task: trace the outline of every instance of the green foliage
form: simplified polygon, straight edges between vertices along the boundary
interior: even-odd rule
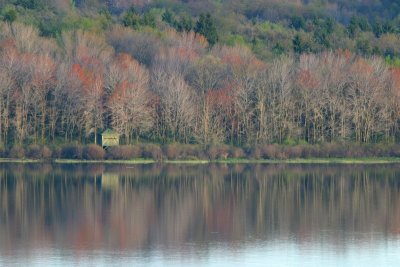
[[[348,32],[350,37],[353,38],[357,35],[358,32],[363,32],[370,31],[371,29],[371,27],[367,19],[363,16],[352,16],[352,17],[348,26],[347,27]]]
[[[358,52],[359,53],[364,55],[368,55],[372,54],[372,49],[370,44],[368,40],[366,39],[358,39],[356,43],[356,48]]]
[[[130,27],[134,29],[139,29],[140,26],[148,26],[154,28],[156,27],[156,18],[154,14],[150,12],[147,12],[141,15],[142,14],[137,13],[135,9],[133,8],[132,8],[126,12],[125,13],[122,18],[122,24],[127,27]]]
[[[170,26],[176,29],[177,31],[182,32],[186,31],[187,32],[192,31],[194,27],[194,23],[192,18],[186,14],[183,15],[177,20],[172,12],[168,10],[167,10],[163,13],[162,18],[162,20]]]
[[[112,17],[110,13],[106,10],[100,10],[100,11],[97,17],[96,18],[98,22],[102,27],[102,29],[105,29],[112,24]]]
[[[383,25],[379,22],[378,21],[374,23],[373,27],[373,31],[376,37],[378,38],[382,35],[384,31],[383,30]]]
[[[293,51],[297,53],[308,52],[320,52],[326,50],[347,50],[363,54],[399,56],[399,51],[390,43],[389,47],[381,40],[388,34],[400,35],[400,5],[394,1],[379,0],[371,2],[366,0],[354,1],[331,0],[327,1],[302,1],[296,5],[289,1],[282,3],[278,1],[244,1],[239,5],[233,0],[187,1],[181,0],[147,1],[132,8],[127,8],[113,1],[93,0],[72,0],[69,4],[40,0],[15,0],[2,2],[1,19],[8,22],[17,21],[38,27],[42,36],[57,37],[65,30],[80,29],[98,32],[103,32],[117,22],[138,31],[147,31],[151,28],[159,32],[163,30],[161,21],[180,32],[194,31],[205,36],[211,46],[218,42],[231,45],[236,44],[249,45],[259,58],[268,59]],[[341,16],[337,20],[337,14],[339,6]]]
[[[376,20],[372,28],[372,29],[376,37],[378,38],[385,34],[390,33],[394,33],[399,30],[398,26],[396,26],[393,22],[389,21],[381,22]]]
[[[92,32],[101,33],[111,25],[112,25],[112,20],[107,12],[100,11],[96,16],[88,17],[84,17],[77,15],[71,15],[65,16],[62,20],[55,16],[50,18],[44,19],[39,22],[39,29],[42,35],[45,36],[57,37],[64,31],[68,31],[76,29],[80,29]]]
[[[293,16],[290,21],[290,22],[289,26],[295,29],[296,30],[305,29],[306,22],[304,18],[305,17],[299,16]]]
[[[141,21],[141,25],[146,26],[148,26],[154,28],[156,27],[156,20],[155,16],[151,13],[146,13],[144,14],[143,15]]]
[[[225,43],[230,46],[241,45],[247,45],[247,43],[243,36],[239,35],[230,35],[226,41]],[[253,45],[257,45],[257,40],[254,40],[253,43]]]
[[[196,24],[195,29],[194,29],[196,33],[203,35],[207,40],[211,46],[218,42],[218,33],[210,14],[208,13],[206,14],[201,14]]]
[[[297,144],[297,141],[295,139],[291,138],[287,138],[284,142],[283,144],[289,146],[293,146]]]
[[[321,45],[325,48],[330,48],[331,46],[329,39],[329,33],[326,31],[322,29],[320,30],[316,30],[314,33],[314,38],[316,42],[317,43]]]
[[[170,25],[171,26],[175,25],[176,21],[173,13],[168,9],[163,13],[162,17],[162,21],[163,21]]]
[[[334,30],[334,21],[331,17],[326,19],[315,19],[313,23],[315,26],[314,34],[314,38],[317,44],[321,45],[325,48],[331,48],[331,44],[329,39]]]
[[[193,30],[194,24],[193,19],[187,16],[182,16],[179,21],[176,21],[175,23],[175,27],[177,31],[181,32],[185,31],[188,32],[192,30]]]
[[[287,29],[286,29],[280,24],[270,22],[266,21],[255,25],[256,28],[260,31],[266,33],[283,33],[287,32]]]
[[[63,29],[63,25],[62,25],[61,21],[55,20],[57,21],[51,20],[44,20],[39,22],[39,30],[42,36],[52,37],[56,37],[60,35]]]
[[[141,22],[141,17],[133,8],[125,12],[125,13],[122,18],[122,22],[124,26],[129,27],[136,29],[140,26]]]
[[[4,7],[1,13],[3,20],[11,23],[12,22],[16,20],[17,16],[17,12],[14,6],[10,5],[8,5]]]
[[[286,52],[284,47],[278,43],[272,48],[272,52],[276,55],[279,56],[285,53]]]
[[[400,67],[400,57],[392,57],[388,55],[388,56],[385,57],[385,60],[387,64],[392,66],[395,67]]]
[[[311,48],[309,43],[302,38],[301,35],[297,34],[294,37],[292,42],[293,46],[293,50],[296,54],[300,54],[304,53],[311,52]]]
[[[16,5],[19,5],[27,9],[38,9],[43,8],[44,2],[43,4],[42,0],[17,0],[16,3]]]

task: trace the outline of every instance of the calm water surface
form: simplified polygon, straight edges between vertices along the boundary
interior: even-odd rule
[[[0,164],[0,266],[325,266],[400,266],[400,165],[175,165],[102,165]]]

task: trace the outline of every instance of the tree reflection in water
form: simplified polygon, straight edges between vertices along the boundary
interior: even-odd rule
[[[161,247],[167,250],[185,250],[190,245],[206,247],[214,242],[242,244],[256,240],[268,241],[280,239],[292,239],[299,244],[306,244],[316,239],[329,243],[342,250],[347,237],[368,241],[376,233],[389,237],[396,237],[400,232],[400,170],[397,165],[316,165],[172,165],[137,165],[128,167],[124,165],[63,165],[39,164],[35,165],[3,164],[0,168],[0,254],[7,253],[16,248],[29,250],[44,247],[53,247],[72,250],[76,252],[95,249],[134,251]]]

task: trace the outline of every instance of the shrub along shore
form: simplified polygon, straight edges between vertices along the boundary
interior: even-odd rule
[[[400,162],[400,144],[376,144],[362,145],[342,143],[335,144],[331,143],[316,145],[284,145],[270,144],[244,148],[226,145],[210,145],[206,146],[198,145],[169,144],[165,145],[151,144],[123,145],[104,149],[100,146],[92,144],[88,145],[72,144],[60,146],[30,145],[25,147],[15,146],[9,149],[4,149],[0,151],[3,162],[9,160],[22,161],[43,160],[58,160],[62,162],[99,161],[105,162],[130,163],[172,162],[183,163],[189,162],[196,163],[219,162],[235,163],[240,162],[271,162],[275,161],[301,163],[330,163],[383,162]]]

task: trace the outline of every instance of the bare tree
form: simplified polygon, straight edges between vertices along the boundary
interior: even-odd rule
[[[160,96],[158,120],[159,133],[165,138],[168,137],[175,141],[189,142],[194,126],[196,111],[194,104],[194,91],[187,84],[181,75],[176,73],[166,73],[163,69],[159,69],[154,72],[152,89]]]
[[[117,53],[125,53],[129,54],[138,61],[145,66],[150,67],[154,64],[155,58],[161,48],[161,43],[159,39],[156,35],[148,32],[142,32],[134,31],[133,29],[121,26],[113,26],[107,34],[107,42],[114,48]]]
[[[218,90],[224,86],[226,70],[226,66],[222,63],[220,59],[210,55],[209,55],[199,60],[192,66],[188,79],[189,84],[194,88],[197,95],[197,102],[201,107],[201,112],[198,113],[197,120],[197,139],[201,142],[205,144],[209,143],[211,139],[216,139],[211,137],[213,129],[215,125],[213,112],[210,101],[209,92],[213,90]]]
[[[271,133],[270,135],[272,139],[268,142],[277,142],[282,143],[288,138],[292,137],[296,131],[297,127],[294,114],[297,113],[294,106],[295,101],[293,93],[293,81],[294,63],[292,58],[288,58],[287,57],[275,61],[271,64],[268,73],[268,89],[267,104],[268,116],[266,117]]]
[[[7,142],[7,137],[9,129],[10,123],[10,115],[11,110],[10,109],[12,100],[12,96],[14,87],[13,81],[10,74],[9,75],[6,69],[0,69],[0,143],[3,144]]]
[[[81,89],[81,83],[71,71],[71,67],[66,64],[59,64],[56,75],[57,84],[56,83],[53,95],[53,99],[50,110],[50,129],[54,139],[56,134],[63,136],[65,141],[72,141],[75,136],[76,135],[81,133],[84,127],[82,113],[83,115],[84,102],[83,93]]]
[[[115,130],[124,136],[128,145],[134,137],[138,138],[140,134],[148,131],[153,125],[153,116],[152,97],[149,90],[149,72],[141,66],[134,60],[130,56],[126,55],[120,55],[110,67],[110,71],[111,75],[108,75],[108,80],[109,88],[114,88],[108,101],[108,106],[111,112],[112,124]]]
[[[381,60],[375,59],[368,62],[363,59],[357,59],[351,67],[349,75],[349,90],[348,94],[349,108],[351,108],[353,116],[354,137],[356,142],[368,142],[373,135],[383,134],[382,123],[384,123],[385,116],[387,112],[384,107],[382,99],[385,99],[384,94],[389,85],[390,75],[387,68]]]

